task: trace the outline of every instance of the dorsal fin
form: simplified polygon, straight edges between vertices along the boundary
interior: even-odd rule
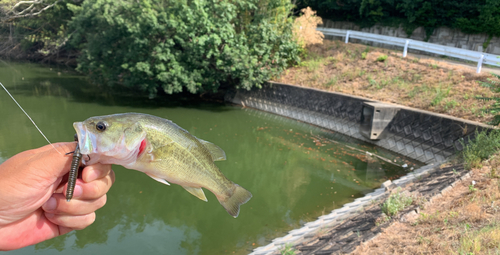
[[[213,161],[217,161],[226,160],[226,156],[224,151],[221,148],[214,144],[204,140],[198,138],[198,139],[207,149],[212,157],[212,158]]]

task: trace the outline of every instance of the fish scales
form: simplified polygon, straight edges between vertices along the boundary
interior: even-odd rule
[[[205,188],[214,193],[225,210],[234,217],[238,217],[240,205],[245,203],[252,197],[251,193],[228,179],[222,174],[213,161],[226,159],[224,151],[212,143],[199,139],[169,120],[146,114],[132,113],[126,113],[103,116],[92,117],[82,122],[75,122],[74,126],[78,136],[81,153],[88,156],[85,164],[101,163],[122,165],[127,168],[142,171],[154,179],[165,184],[174,183],[180,185],[192,194],[203,200],[207,200],[201,188]]]
[[[161,123],[149,122],[145,121],[143,126],[152,132],[147,131],[147,137],[149,141],[158,141],[152,146],[155,152],[155,158],[162,158],[162,156],[156,154],[170,154],[168,158],[152,162],[152,171],[159,170],[169,172],[170,179],[177,177],[176,172],[182,171],[184,179],[199,178],[205,182],[205,187],[217,187],[217,182],[225,186],[226,189],[233,183],[223,176],[211,174],[203,169],[211,169],[216,168],[207,149],[196,138],[180,127],[173,123],[168,121],[166,126]],[[173,135],[174,139],[170,139],[167,134]],[[148,164],[147,160],[141,162]],[[163,151],[166,146],[167,152]]]

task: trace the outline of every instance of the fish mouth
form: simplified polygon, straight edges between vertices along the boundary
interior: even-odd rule
[[[72,125],[77,133],[78,141],[79,146],[81,154],[88,155],[88,154],[92,154],[97,152],[96,143],[96,139],[95,135],[90,132],[88,132],[86,128],[83,124],[83,122],[76,122]]]

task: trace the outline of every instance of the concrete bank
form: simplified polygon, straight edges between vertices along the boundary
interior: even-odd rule
[[[403,187],[431,175],[430,183],[440,176],[432,173],[440,173],[439,165],[458,151],[463,150],[463,144],[474,138],[477,131],[490,129],[490,126],[475,122],[398,105],[385,103],[351,95],[323,91],[284,84],[269,83],[260,90],[245,91],[241,90],[228,92],[225,97],[226,101],[295,119],[343,134],[378,146],[421,162],[426,163],[426,165],[393,182],[394,186],[399,186]],[[336,248],[322,248],[316,245],[306,245],[317,241],[322,232],[331,232],[346,222],[361,215],[361,210],[388,196],[388,187],[382,187],[335,210],[329,214],[320,217],[315,221],[307,223],[301,228],[290,231],[287,235],[273,240],[270,244],[253,250],[252,254],[279,254],[279,249],[288,244],[305,249],[303,254],[324,254],[304,252],[308,249],[325,252],[330,255]],[[351,223],[351,227],[342,229],[351,235],[354,228],[358,229],[357,235],[359,235],[359,226]],[[369,225],[360,228],[367,232],[368,237],[375,233]],[[330,235],[329,243],[335,243],[340,236]],[[453,178],[461,178],[461,174]]]
[[[381,102],[365,98],[339,93],[330,92],[284,84],[270,83],[259,90],[247,91],[243,90],[233,91],[226,94],[226,101],[295,119],[318,126],[370,143],[424,163],[433,163],[442,162],[458,150],[462,150],[462,143],[474,138],[475,132],[491,128],[490,126],[475,122],[403,106]],[[372,129],[377,135],[372,140],[366,133],[373,134]],[[384,115],[385,112],[389,113],[379,118],[376,114]]]

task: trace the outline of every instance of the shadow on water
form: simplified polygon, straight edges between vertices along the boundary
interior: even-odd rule
[[[147,92],[137,91],[124,86],[116,85],[113,87],[103,85],[91,84],[88,79],[72,70],[39,66],[34,64],[25,64],[20,66],[8,65],[8,68],[3,69],[4,73],[0,72],[0,77],[11,79],[0,80],[9,90],[14,96],[18,95],[35,96],[55,96],[66,97],[78,103],[93,103],[105,106],[121,106],[150,109],[155,108],[171,108],[178,107],[193,108],[206,110],[216,112],[222,112],[228,110],[220,106],[225,104],[221,101],[212,100],[185,91],[177,94],[169,95],[160,90],[155,98],[150,98]],[[0,70],[7,65],[0,63]]]

